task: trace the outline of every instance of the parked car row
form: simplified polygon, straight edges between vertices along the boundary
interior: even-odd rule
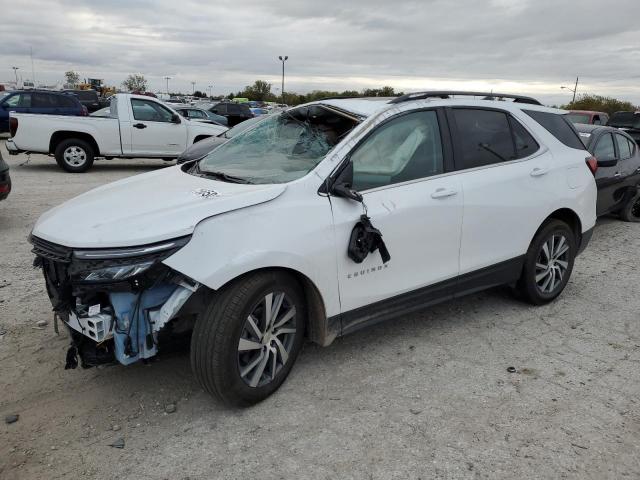
[[[197,154],[183,164],[116,182],[86,193],[41,216],[30,235],[37,266],[42,267],[52,306],[74,339],[66,357],[69,367],[116,362],[126,365],[155,356],[158,350],[158,333],[192,329],[191,354],[193,372],[204,389],[228,404],[244,406],[258,402],[275,392],[290,372],[305,339],[326,346],[336,338],[366,326],[496,285],[510,284],[522,299],[537,305],[553,301],[568,284],[576,257],[588,245],[596,220],[598,164],[562,111],[541,106],[534,98],[513,95],[448,92],[422,92],[393,99],[325,99],[258,119],[230,139],[212,140],[217,145],[202,158]],[[596,155],[603,135],[612,135],[614,151],[626,154],[628,135],[591,130]],[[17,114],[19,123],[31,117]]]

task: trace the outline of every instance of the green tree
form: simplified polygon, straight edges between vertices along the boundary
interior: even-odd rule
[[[65,83],[73,87],[79,84],[80,82],[80,75],[75,71],[72,70],[65,72]]]
[[[145,77],[141,74],[131,74],[122,82],[122,86],[129,91],[134,91],[145,92],[147,88],[148,82]]]
[[[623,111],[636,110],[636,107],[631,102],[619,100],[611,97],[596,95],[582,94],[575,102],[574,101],[560,107],[569,110],[583,110],[600,111],[608,113],[610,115],[618,111]]]
[[[261,80],[256,80],[253,85],[247,86],[245,88],[242,92],[238,92],[237,96],[247,98],[251,100],[260,101],[272,101],[275,97],[271,92],[271,85],[265,81]]]

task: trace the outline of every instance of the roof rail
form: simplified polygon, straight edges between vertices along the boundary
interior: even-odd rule
[[[531,97],[518,95],[488,92],[446,91],[427,91],[421,92],[410,93],[391,100],[389,103],[392,104],[400,103],[408,101],[434,98],[449,99],[451,95],[460,96],[472,96],[476,97],[480,96],[484,100],[497,100],[506,98],[513,99],[515,103],[520,103],[536,105],[542,105],[539,101]]]

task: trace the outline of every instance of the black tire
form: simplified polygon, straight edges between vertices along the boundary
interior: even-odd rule
[[[530,245],[526,255],[522,273],[516,288],[523,299],[534,305],[540,305],[548,303],[555,299],[564,289],[571,275],[577,250],[577,244],[574,231],[563,221],[552,219],[544,223],[534,237]],[[545,255],[543,247],[547,244],[547,251],[552,237],[556,239],[563,236],[568,246],[567,253],[562,255],[561,259],[554,261],[554,267],[542,269],[536,266],[545,263]],[[551,284],[556,280],[560,266],[555,264],[558,261],[566,262],[566,269],[562,272],[561,279],[553,289],[549,285],[545,287],[544,283],[548,277],[540,278],[541,286],[535,279],[547,271]],[[551,290],[545,291],[544,288]],[[555,272],[551,272],[555,268]]]
[[[61,168],[70,173],[80,173],[85,172],[90,169],[93,164],[95,156],[95,152],[92,146],[87,142],[81,139],[71,138],[62,141],[57,146],[55,150],[55,155],[56,161]],[[72,151],[77,154],[72,155]]]
[[[303,344],[306,313],[303,291],[291,276],[281,272],[262,272],[242,277],[215,294],[197,320],[191,340],[191,359],[192,369],[198,381],[205,390],[228,405],[243,407],[260,402],[277,390],[287,377]],[[295,306],[295,315],[290,326],[295,324],[295,332],[288,343],[290,348],[287,360],[280,364],[276,374],[269,380],[268,372],[258,374],[267,383],[250,386],[247,378],[241,377],[241,364],[244,354],[260,355],[262,350],[251,350],[240,354],[238,344],[247,331],[247,318],[255,313],[268,294],[275,292],[284,292],[288,308]],[[267,347],[262,347],[264,352],[268,355]]]
[[[620,216],[622,220],[629,222],[640,222],[640,193],[638,193],[627,202],[620,212]]]

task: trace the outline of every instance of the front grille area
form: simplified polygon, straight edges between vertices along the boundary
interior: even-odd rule
[[[33,246],[32,252],[37,256],[46,259],[51,260],[55,262],[70,263],[73,252],[71,248],[66,247],[52,243],[31,235],[29,239]]]
[[[69,310],[71,297],[71,287],[68,270],[72,255],[72,249],[52,243],[31,235],[29,239],[33,246],[32,251],[36,256],[35,266],[41,266],[43,270],[47,291],[54,309],[57,313],[62,313]]]

